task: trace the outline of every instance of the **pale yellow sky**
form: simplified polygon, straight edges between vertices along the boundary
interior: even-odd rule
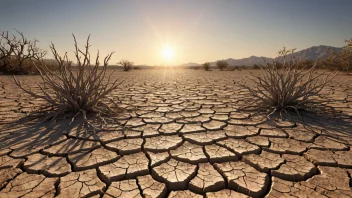
[[[292,1],[270,0],[255,0],[251,1],[243,0],[224,0],[220,1],[206,0],[180,0],[176,1],[160,0],[131,0],[127,1],[117,0],[87,0],[83,1],[75,0],[49,1],[43,0],[13,0],[2,2],[0,8],[0,31],[17,29],[21,31],[29,38],[38,38],[41,47],[48,50],[51,41],[56,45],[57,50],[63,55],[67,50],[72,58],[73,45],[72,32],[77,36],[80,46],[84,45],[86,37],[91,33],[92,58],[99,48],[102,57],[111,51],[116,51],[109,64],[115,64],[122,59],[127,59],[135,62],[135,64],[160,65],[164,64],[171,65],[192,62],[201,63],[223,59],[232,58],[237,59],[253,56],[275,57],[278,50],[285,46],[289,48],[305,49],[312,46],[325,45],[340,47],[344,45],[344,40],[351,37],[352,28],[350,24],[352,16],[350,9],[352,5],[352,1],[345,0],[333,1],[328,0],[310,1],[302,0]],[[162,55],[162,50],[166,46],[174,49],[174,59],[167,61]],[[52,58],[49,53],[48,58]]]

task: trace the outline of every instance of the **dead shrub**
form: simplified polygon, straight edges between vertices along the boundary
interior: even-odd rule
[[[336,70],[342,71],[348,73],[352,73],[352,38],[348,39],[350,40],[345,40],[346,44],[347,43],[342,49],[343,50],[339,52],[335,52],[332,50],[329,51],[329,55],[325,61],[324,62],[325,67]]]
[[[300,118],[299,110],[305,110],[306,106],[310,101],[313,96],[317,96],[327,83],[329,83],[335,75],[326,75],[323,81],[321,78],[326,72],[317,73],[316,68],[316,61],[311,67],[309,64],[305,64],[302,68],[301,60],[293,54],[294,49],[289,50],[285,48],[279,51],[279,56],[283,56],[283,62],[279,64],[275,59],[270,65],[264,58],[265,65],[261,67],[262,71],[262,75],[250,79],[255,86],[251,87],[245,84],[241,84],[242,87],[249,91],[250,95],[255,99],[253,103],[259,103],[261,107],[271,110],[267,117],[270,119],[270,116],[275,112],[279,112],[283,119],[282,113],[289,113],[288,110],[294,110]],[[292,59],[288,61],[286,55],[292,54]]]
[[[253,69],[260,69],[262,67],[256,64],[254,64],[253,67]]]
[[[228,62],[227,62],[224,60],[220,60],[216,62],[217,67],[222,71],[224,69],[229,66]]]
[[[202,65],[206,72],[207,71],[210,69],[210,65],[212,65],[208,62],[207,62]]]
[[[124,70],[124,71],[128,71],[132,68],[134,63],[131,61],[125,60],[121,60],[118,64],[122,65]]]
[[[42,93],[40,94],[34,92],[30,89],[24,88],[14,75],[15,82],[21,89],[35,98],[43,99],[49,103],[49,106],[43,108],[42,111],[36,112],[31,116],[44,118],[44,120],[56,120],[59,116],[70,117],[72,123],[78,115],[82,115],[85,123],[88,128],[96,129],[96,127],[90,124],[87,119],[87,113],[95,113],[102,123],[106,123],[103,116],[108,116],[116,114],[116,111],[107,104],[102,101],[112,91],[118,88],[119,84],[117,79],[113,81],[111,79],[113,72],[109,75],[107,75],[107,70],[108,62],[114,52],[112,52],[106,56],[102,67],[100,67],[99,58],[99,50],[93,65],[91,62],[89,50],[90,46],[88,36],[84,51],[78,48],[75,36],[73,34],[75,50],[74,52],[77,62],[77,66],[73,67],[72,62],[68,58],[67,53],[63,56],[59,56],[53,43],[51,44],[50,48],[59,68],[57,71],[52,71],[43,60],[38,64],[34,63],[40,74],[42,80],[42,84],[37,83]]]
[[[37,45],[38,40],[34,39],[33,40],[29,40],[24,36],[22,32],[15,30],[17,32],[17,36],[14,34],[10,35],[8,31],[0,33],[0,71],[6,74],[33,74],[38,73],[38,71],[33,64],[33,60],[37,62],[41,59],[46,55],[46,51],[41,50]]]

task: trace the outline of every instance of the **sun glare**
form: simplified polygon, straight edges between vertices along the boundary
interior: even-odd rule
[[[174,54],[174,50],[170,47],[166,47],[162,50],[162,54],[165,60],[169,61],[173,59]]]

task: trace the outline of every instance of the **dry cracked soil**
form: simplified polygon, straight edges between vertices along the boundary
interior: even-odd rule
[[[56,122],[17,121],[46,103],[42,100],[34,99],[16,87],[11,76],[0,76],[0,197],[123,197],[127,198],[140,197],[168,197],[172,198],[225,197],[352,197],[351,183],[352,165],[352,76],[339,75],[321,91],[321,96],[314,98],[317,104],[314,110],[301,113],[304,121],[296,122],[276,120],[268,123],[264,114],[258,110],[258,104],[249,105],[253,100],[247,91],[241,88],[237,83],[248,81],[248,76],[259,73],[255,70],[231,71],[200,71],[175,69],[116,72],[113,77],[125,81],[120,87],[109,95],[109,100],[126,110],[116,117],[116,122],[108,124],[104,129],[93,133],[85,130],[78,120],[69,126],[67,120],[60,120]],[[24,85],[38,91],[39,76],[18,76]],[[239,109],[244,106],[250,106],[245,112]]]

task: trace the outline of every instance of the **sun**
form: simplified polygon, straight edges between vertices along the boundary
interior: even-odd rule
[[[173,59],[174,55],[174,51],[173,48],[169,47],[164,47],[162,51],[162,56],[163,56],[165,60],[169,61]]]

